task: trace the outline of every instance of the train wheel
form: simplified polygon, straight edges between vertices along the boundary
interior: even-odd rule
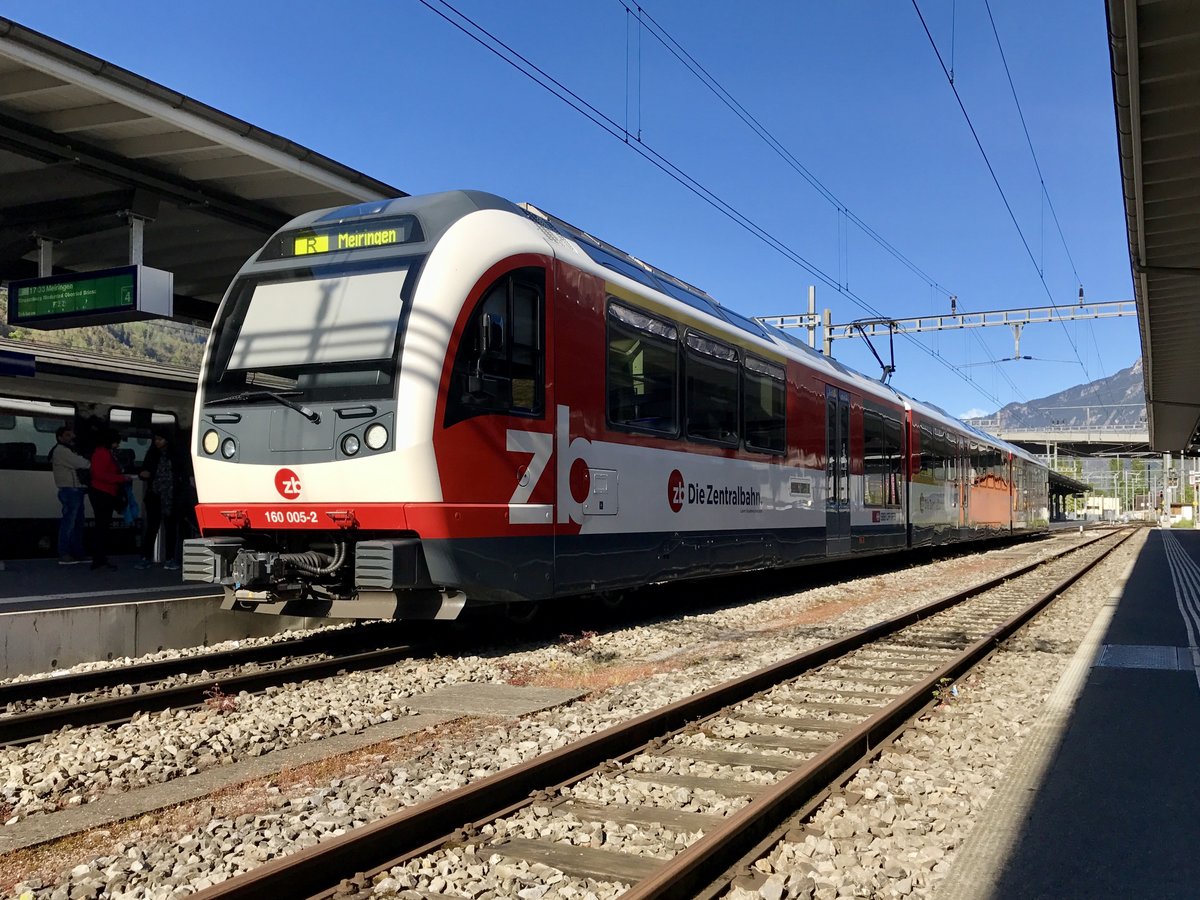
[[[624,605],[625,597],[625,592],[619,591],[604,591],[599,592],[595,595],[602,608],[609,611],[617,611]]]
[[[541,606],[536,602],[530,602],[509,603],[505,604],[505,617],[514,624],[523,625],[531,624],[538,616]]]

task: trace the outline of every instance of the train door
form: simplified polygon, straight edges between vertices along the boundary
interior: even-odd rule
[[[552,359],[552,308],[545,299],[553,294],[553,284],[539,258],[521,257],[508,261],[526,263],[502,272],[478,289],[456,328],[458,336],[443,393],[442,427],[434,430],[434,444],[441,481],[442,505],[438,514],[445,517],[451,538],[444,555],[430,562],[430,567],[460,580],[452,584],[504,585],[497,598],[541,600],[553,595],[553,504],[555,490],[553,388],[547,376],[547,361]]]
[[[961,437],[954,438],[956,445],[954,449],[957,459],[956,473],[957,473],[956,485],[959,507],[959,515],[958,526],[960,533],[968,527],[970,521],[968,482],[969,458],[967,441]]]
[[[848,393],[827,385],[826,392],[826,521],[827,555],[838,555],[850,552],[850,499],[849,495],[850,479],[849,467],[850,459],[850,397]]]

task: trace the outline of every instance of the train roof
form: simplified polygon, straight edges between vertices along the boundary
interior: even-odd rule
[[[524,215],[523,211],[515,204],[497,195],[475,190],[455,190],[438,193],[381,200],[315,210],[295,217],[276,232],[276,236],[290,231],[324,225],[335,225],[360,219],[409,215],[416,215],[420,219],[423,240],[410,246],[416,250],[420,244],[433,244],[458,220],[471,213],[487,209],[493,209]]]
[[[596,270],[604,270],[604,276],[627,280],[643,290],[649,289],[671,303],[682,304],[694,313],[712,320],[720,330],[739,334],[742,338],[771,347],[786,356],[801,357],[807,365],[836,379],[847,381],[878,400],[894,403],[939,423],[972,434],[995,445],[1031,459],[1025,452],[961,421],[932,404],[913,399],[893,387],[823,355],[803,341],[781,329],[733,311],[701,289],[529,203],[516,204],[491,193],[472,190],[459,190],[382,200],[313,211],[293,219],[276,234],[302,229],[363,219],[411,214],[419,217],[423,239],[407,246],[418,253],[422,245],[431,246],[459,219],[474,212],[489,209],[509,212],[524,217],[572,244]]]
[[[575,243],[593,263],[689,307],[694,311],[713,319],[727,330],[731,329],[744,337],[773,346],[776,351],[803,357],[806,364],[834,377],[853,382],[862,390],[878,399],[895,403],[907,408],[908,398],[891,386],[870,378],[820,353],[795,336],[773,326],[731,310],[703,290],[604,241],[528,203],[519,205],[538,224]]]

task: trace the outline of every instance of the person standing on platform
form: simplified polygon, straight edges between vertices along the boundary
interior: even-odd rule
[[[110,534],[113,514],[120,505],[123,511],[121,492],[126,490],[131,478],[121,473],[114,453],[122,438],[115,430],[109,429],[103,435],[91,458],[91,486],[88,492],[95,516],[96,533],[92,564],[92,570],[102,569],[115,570],[116,566],[109,562]]]
[[[144,502],[146,527],[143,542],[143,560],[137,564],[137,568],[147,568],[153,564],[155,542],[161,526],[163,533],[164,569],[179,569],[178,557],[180,512],[184,497],[184,480],[187,470],[180,460],[167,430],[155,429],[152,434],[152,444],[141,467],[139,477],[145,484]]]
[[[84,520],[84,504],[86,488],[79,473],[90,471],[90,462],[74,450],[75,435],[72,427],[64,425],[56,430],[57,444],[48,452],[62,512],[58,537],[59,565],[77,564],[85,561],[82,537]]]

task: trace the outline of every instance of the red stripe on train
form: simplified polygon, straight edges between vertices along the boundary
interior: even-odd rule
[[[366,503],[322,504],[235,503],[202,503],[195,508],[202,534],[244,530],[329,530],[415,532],[419,537],[432,539],[528,536],[553,535],[553,523],[511,525],[508,504],[426,504],[416,503],[394,504]]]

